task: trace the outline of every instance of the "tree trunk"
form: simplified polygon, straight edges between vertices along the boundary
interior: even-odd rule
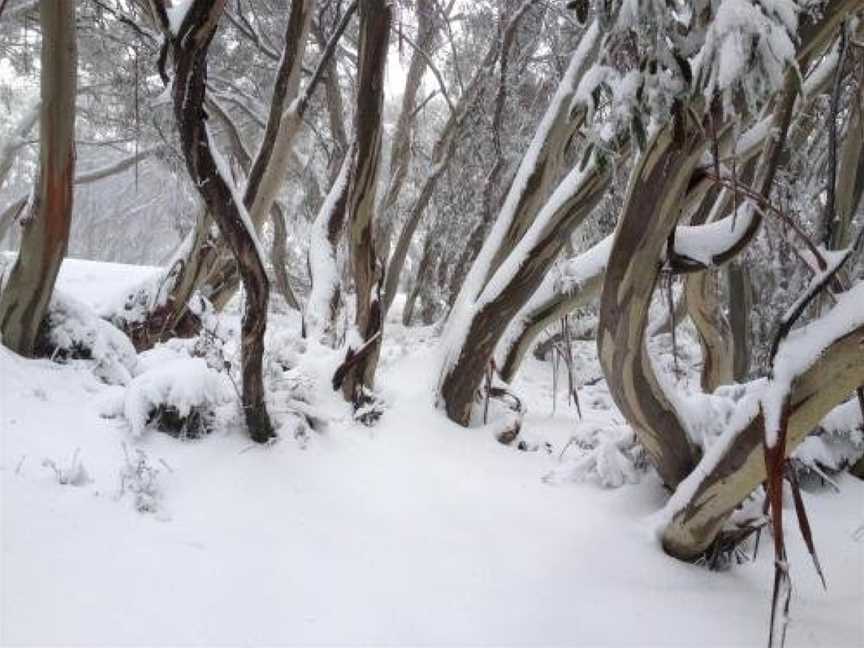
[[[372,389],[380,349],[383,317],[380,299],[380,272],[376,267],[373,221],[376,202],[376,185],[381,151],[384,78],[392,13],[392,9],[387,0],[361,0],[359,7],[360,23],[357,102],[354,124],[357,153],[356,170],[351,180],[348,198],[348,213],[350,224],[349,247],[355,287],[355,338],[349,342],[357,345],[355,349],[349,349],[345,362],[336,375],[342,375],[341,386],[345,398],[359,407],[365,399],[365,392]]]
[[[73,183],[75,168],[75,99],[77,92],[77,52],[75,15],[76,5],[74,1],[41,0],[40,19],[42,31],[41,66],[40,157],[34,202],[25,220],[20,250],[0,300],[0,333],[5,346],[24,356],[34,356],[40,327],[47,310],[58,272],[67,249],[73,205]]]
[[[525,305],[544,280],[572,231],[588,217],[607,189],[609,178],[609,167],[595,162],[583,172],[575,169],[560,184],[540,213],[528,233],[514,250],[513,268],[506,274],[509,279],[494,287],[486,287],[467,314],[467,330],[463,332],[452,324],[452,316],[442,340],[445,356],[438,394],[450,419],[464,426],[470,425],[476,395],[497,345],[509,324]]]
[[[328,193],[311,228],[308,255],[309,274],[312,286],[303,316],[305,335],[322,341],[328,345],[335,345],[335,329],[338,305],[340,300],[340,280],[337,262],[337,253],[338,243],[343,231],[347,213],[350,184],[356,160],[356,149],[352,143],[342,160],[342,166]]]
[[[663,534],[663,547],[670,555],[685,560],[697,559],[707,549],[717,536],[728,517],[746,497],[766,479],[765,461],[763,447],[765,432],[764,418],[760,409],[757,414],[745,422],[739,430],[727,432],[729,442],[725,444],[719,457],[710,452],[703,461],[706,465],[695,472],[682,487],[680,502],[673,501],[674,515]],[[793,380],[788,399],[789,414],[786,442],[787,457],[835,406],[843,402],[856,388],[864,383],[864,365],[861,361],[861,346],[864,342],[864,327],[859,327],[837,339],[808,367]]]
[[[707,393],[713,393],[719,386],[732,383],[734,379],[733,362],[734,355],[732,341],[731,327],[724,314],[717,285],[717,274],[711,271],[704,271],[686,276],[686,300],[688,312],[696,327],[702,353],[703,365],[701,373],[701,389]]]
[[[250,435],[256,442],[266,442],[275,435],[266,408],[262,370],[264,343],[269,295],[269,282],[251,224],[243,206],[235,196],[227,170],[219,167],[205,119],[204,104],[206,85],[208,48],[216,31],[224,5],[221,0],[194,0],[176,34],[172,33],[164,5],[158,0],[153,1],[172,48],[175,76],[173,86],[174,110],[187,168],[194,183],[235,258],[243,283],[246,296],[241,336],[242,386],[242,403]]]
[[[301,117],[289,107],[299,94],[302,60],[306,45],[312,15],[316,4],[315,0],[293,0],[286,28],[284,49],[278,67],[265,130],[257,152],[251,164],[243,196],[243,202],[256,232],[260,230],[268,214],[272,214],[272,209],[281,188],[294,155],[291,149],[292,142],[302,124]],[[217,309],[222,309],[236,292],[240,282],[232,256],[228,254],[223,245],[206,292]]]
[[[706,147],[705,140],[683,110],[650,141],[632,175],[621,217],[616,231],[603,286],[598,327],[598,354],[611,393],[618,407],[633,428],[665,484],[673,489],[690,473],[696,463],[697,453],[679,416],[657,379],[647,351],[645,337],[650,303],[659,275],[662,252],[679,219],[683,198],[693,172]],[[684,133],[680,136],[674,132],[676,126]]]
[[[300,306],[291,288],[288,273],[286,268],[287,262],[287,231],[284,212],[278,203],[274,203],[270,213],[274,228],[271,252],[271,260],[276,287],[290,308],[300,311]]]
[[[730,264],[727,269],[727,274],[729,298],[729,322],[733,342],[732,346],[734,354],[733,361],[733,379],[738,382],[743,382],[749,376],[751,351],[750,336],[750,324],[749,319],[753,301],[753,291],[748,268],[742,263],[736,261]]]
[[[857,93],[852,95],[849,107],[850,114],[846,131],[839,153],[836,198],[836,226],[832,228],[831,249],[842,249],[851,244],[851,226],[864,192],[864,81],[860,81]]]

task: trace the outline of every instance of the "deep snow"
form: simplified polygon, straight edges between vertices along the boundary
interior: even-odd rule
[[[653,522],[668,498],[652,474],[615,490],[567,479],[568,453],[558,459],[571,435],[622,423],[602,383],[580,389],[583,422],[560,396],[553,416],[549,365],[530,358],[514,388],[529,407],[524,436],[539,443],[537,452],[521,452],[497,443],[488,429],[463,429],[449,423],[432,405],[434,338],[431,329],[402,329],[395,311],[385,336],[379,388],[388,407],[378,425],[370,429],[352,421],[347,407],[320,382],[314,386],[315,406],[332,421],[325,431],[299,440],[286,433],[272,448],[253,446],[239,430],[218,430],[203,440],[183,442],[152,430],[135,440],[122,418],[102,419],[99,404],[114,389],[96,379],[85,361],[65,365],[23,360],[0,347],[0,587],[0,645],[330,644],[765,645],[772,572],[770,539],[765,538],[757,560],[720,573],[677,562],[661,553]],[[822,590],[790,514],[787,538],[794,588],[788,646],[863,646],[864,638],[864,482],[842,477],[840,491],[805,495],[829,590]],[[66,261],[59,285],[76,297],[97,307],[141,276],[131,268]],[[139,447],[159,474],[157,512],[137,513],[130,493],[119,495],[125,447],[131,457]],[[45,459],[65,468],[76,452],[86,474],[80,485],[61,485]],[[295,319],[273,317],[274,340],[298,329]],[[330,362],[322,350],[319,363],[324,377]]]

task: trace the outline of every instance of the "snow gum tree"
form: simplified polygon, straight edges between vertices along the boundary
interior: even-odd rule
[[[22,239],[19,253],[0,296],[0,330],[4,344],[22,355],[33,356],[37,349],[40,327],[45,316],[60,266],[67,250],[72,214],[76,153],[75,148],[75,132],[77,80],[76,7],[75,1],[59,2],[44,0],[38,4],[42,32],[41,61],[41,102],[39,111],[40,145],[38,173],[31,203],[24,218]]]
[[[159,0],[151,0],[151,6],[163,30],[173,63],[173,94],[174,110],[187,168],[222,236],[232,251],[242,277],[246,298],[241,337],[242,385],[242,402],[246,423],[253,441],[265,442],[275,435],[266,408],[262,369],[269,292],[269,281],[263,263],[263,255],[247,212],[233,185],[228,169],[217,150],[207,124],[204,106],[206,89],[208,49],[218,26],[225,3],[218,0],[194,0],[179,20],[171,21],[165,4]]]
[[[355,289],[355,317],[354,328],[345,360],[334,376],[334,387],[341,387],[346,398],[358,406],[364,401],[363,393],[373,387],[383,328],[381,297],[382,270],[376,256],[373,219],[376,205],[376,189],[382,141],[382,121],[384,77],[392,16],[392,8],[386,0],[362,0],[359,4],[360,27],[358,69],[358,86],[354,124],[356,147],[356,161],[347,194],[348,243]]]

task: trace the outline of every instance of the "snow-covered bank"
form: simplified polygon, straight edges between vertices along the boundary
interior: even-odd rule
[[[581,390],[584,423],[560,401],[552,417],[549,366],[530,358],[515,387],[530,408],[524,431],[540,448],[533,453],[500,446],[485,429],[464,430],[450,423],[432,407],[432,331],[391,326],[384,342],[380,389],[388,406],[377,427],[357,425],[337,397],[321,391],[318,404],[332,420],[326,431],[298,441],[287,435],[271,448],[253,447],[240,431],[220,429],[200,441],[180,441],[153,431],[133,440],[123,419],[102,419],[100,406],[114,389],[96,380],[85,361],[64,365],[22,360],[0,347],[0,585],[0,644],[120,645],[333,644],[764,645],[773,565],[768,540],[756,561],[719,573],[677,562],[661,553],[650,520],[667,498],[652,474],[638,484],[607,491],[593,484],[547,479],[572,433],[620,419],[601,384]],[[787,536],[795,586],[788,646],[864,646],[864,483],[845,477],[839,495],[827,492],[805,496],[829,589],[824,593],[797,532],[791,525]],[[137,513],[132,492],[119,493],[127,458],[137,465],[139,448],[155,471],[156,512]],[[76,485],[61,485],[45,459],[65,468],[76,451],[87,476]],[[275,318],[270,327],[291,332],[295,323]]]

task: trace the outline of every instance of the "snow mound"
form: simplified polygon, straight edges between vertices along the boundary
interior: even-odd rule
[[[133,380],[126,391],[123,403],[123,414],[129,424],[133,436],[140,437],[157,416],[169,415],[176,420],[183,421],[193,415],[209,417],[217,406],[230,404],[236,400],[236,395],[228,377],[210,368],[204,360],[199,358],[173,360],[144,372]]]
[[[46,354],[53,359],[62,361],[76,358],[95,360],[94,372],[99,378],[110,384],[127,385],[138,371],[138,359],[134,348],[128,337],[108,322],[98,317],[92,309],[76,299],[55,291],[49,310],[47,321],[47,345]]]

